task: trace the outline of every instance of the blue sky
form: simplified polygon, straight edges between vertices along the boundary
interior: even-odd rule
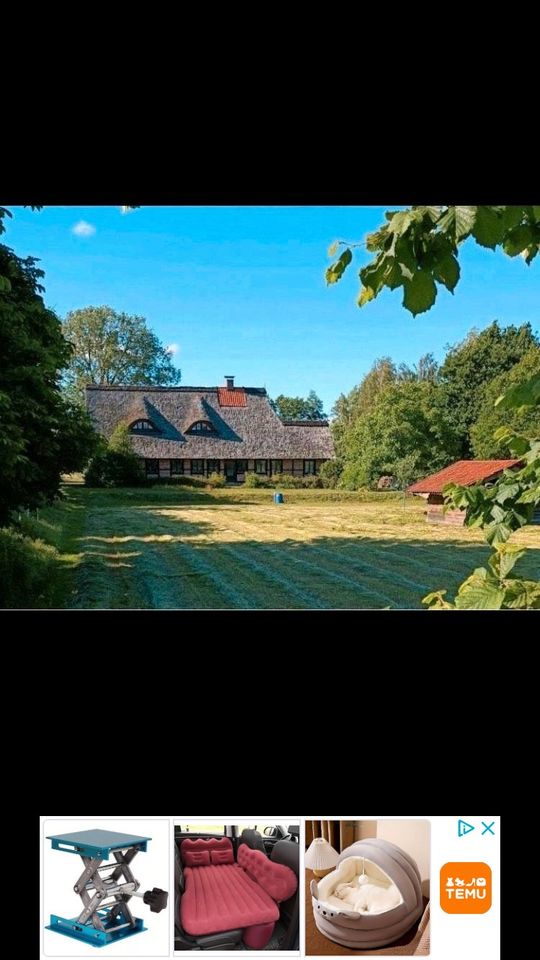
[[[370,257],[362,251],[339,285],[327,288],[324,281],[328,245],[336,238],[359,241],[383,222],[384,210],[396,207],[145,207],[122,216],[118,207],[46,207],[40,212],[14,207],[3,239],[19,256],[37,255],[45,272],[45,302],[63,316],[76,307],[107,304],[118,310],[143,315],[164,343],[176,345],[175,362],[181,367],[183,385],[217,385],[225,374],[234,374],[238,385],[265,386],[270,394],[304,395],[315,388],[328,412],[339,394],[355,386],[377,358],[389,354],[395,361],[415,362],[422,353],[431,352],[440,360],[448,343],[456,343],[474,326],[481,329],[497,318],[502,325],[531,321],[534,330],[539,328],[540,274],[536,261],[528,268],[520,257],[513,259],[466,241],[461,254],[462,276],[454,297],[442,287],[432,310],[413,319],[401,306],[402,291],[386,291],[361,310],[355,305],[359,287],[358,270]]]

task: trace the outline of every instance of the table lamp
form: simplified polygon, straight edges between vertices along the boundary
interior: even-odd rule
[[[337,864],[339,857],[337,852],[325,838],[315,838],[308,849],[305,854],[305,866],[313,870],[316,877],[323,877],[332,871]]]

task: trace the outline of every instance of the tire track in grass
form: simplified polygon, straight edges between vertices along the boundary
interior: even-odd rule
[[[344,586],[348,593],[359,593],[370,599],[375,603],[377,598],[387,604],[402,606],[393,598],[373,587],[366,587],[357,581],[340,574],[321,569],[318,565],[299,557],[292,557],[289,551],[263,540],[256,545],[258,550],[269,551],[277,560],[280,572],[283,568],[284,562],[294,562],[302,565],[306,570],[316,572],[320,585],[321,579],[329,579]],[[253,537],[253,527],[244,521],[238,520],[235,527],[249,531]],[[311,541],[293,541],[308,549],[312,549]],[[336,604],[333,602],[329,604],[330,608],[335,608]],[[283,540],[284,545],[289,541]],[[290,525],[287,529],[291,529]]]
[[[239,549],[231,546],[222,546],[222,550],[228,554],[232,555],[237,561],[257,571],[263,577],[280,588],[282,592],[294,597],[309,608],[329,609],[329,605],[313,594],[307,591],[301,589],[289,581],[282,575],[249,556],[243,556],[239,551]],[[249,550],[249,546],[243,550]]]
[[[383,602],[398,606],[403,606],[396,603],[395,597],[391,597],[374,588],[367,588],[357,581],[351,579],[342,574],[335,573],[326,569],[322,570],[320,566],[301,557],[294,557],[289,554],[286,558],[289,562],[295,563],[300,565],[307,570],[316,573],[319,578],[329,579],[346,587],[349,592],[358,593],[373,599],[374,603],[376,598]],[[276,553],[282,564],[285,557],[283,551],[271,545],[265,544],[261,548],[266,552],[270,552],[273,557]]]
[[[381,601],[403,608],[403,604],[399,603],[394,596],[390,596],[374,587],[368,587],[339,573],[321,569],[318,565],[299,557],[291,557],[278,547],[264,541],[259,544],[260,549],[267,550],[280,557],[282,566],[286,555],[294,562],[303,564],[306,569],[315,571],[319,577],[329,578],[346,586],[349,591],[357,592],[373,599],[377,598]],[[293,541],[301,544],[301,547],[311,550],[315,549],[311,540]],[[236,526],[248,530],[253,534],[253,530],[246,522],[238,521]],[[288,525],[287,530],[295,529],[294,523]]]
[[[440,555],[437,550],[433,551],[435,558],[431,561],[423,560],[397,553],[390,547],[373,547],[371,542],[362,547],[362,538],[360,538],[360,542],[349,545],[347,549],[351,550],[358,549],[369,549],[369,551],[382,558],[392,557],[398,562],[407,565],[411,565],[418,567],[422,570],[436,571],[453,576],[461,576],[461,571],[455,568],[450,568],[440,565],[435,559]],[[419,544],[409,545],[409,550],[415,550],[419,548]],[[396,540],[391,541],[396,546]],[[407,539],[402,542],[408,544]],[[472,566],[469,568],[472,573]],[[421,547],[423,550],[428,548]],[[461,564],[462,558],[459,558]],[[465,563],[463,568],[465,571]]]
[[[201,547],[194,547],[177,541],[170,545],[174,552],[178,554],[193,571],[200,574],[213,585],[215,589],[235,607],[250,609],[253,605],[245,594],[228,583],[214,566],[200,555]]]
[[[409,579],[396,572],[393,568],[388,568],[386,571],[369,563],[365,560],[353,559],[347,556],[346,561],[349,567],[367,570],[369,576],[387,582],[391,580],[406,587],[408,589],[413,590],[430,589],[429,585],[424,583]],[[330,557],[334,562],[341,563],[345,558],[329,548],[311,546],[312,551],[325,557],[326,556]]]

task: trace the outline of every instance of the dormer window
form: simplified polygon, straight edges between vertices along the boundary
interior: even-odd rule
[[[201,420],[193,423],[189,428],[187,432],[191,434],[213,434],[216,432],[211,422],[205,420]]]
[[[144,419],[139,419],[131,424],[130,429],[132,433],[147,433],[156,432],[156,428],[151,421]]]

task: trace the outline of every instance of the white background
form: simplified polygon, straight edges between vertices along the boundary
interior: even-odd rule
[[[81,856],[52,849],[51,842],[46,836],[96,828],[150,837],[146,852],[139,852],[132,862],[133,873],[143,892],[156,886],[169,892],[168,908],[153,914],[140,897],[131,898],[129,905],[133,915],[143,919],[146,931],[120,941],[97,948],[53,931],[43,930],[42,956],[67,958],[80,957],[106,958],[111,957],[168,957],[170,953],[170,929],[171,905],[173,901],[170,871],[171,831],[170,819],[130,818],[61,818],[41,817],[42,843],[42,928],[50,922],[50,915],[54,914],[69,919],[78,916],[82,909],[82,901],[72,888],[84,868]]]

